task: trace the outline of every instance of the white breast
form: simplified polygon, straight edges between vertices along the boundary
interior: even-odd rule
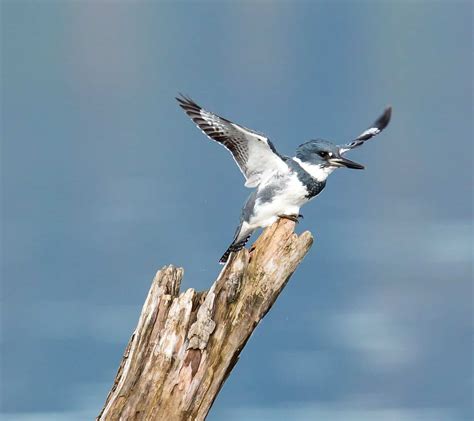
[[[308,201],[307,197],[308,192],[306,188],[299,180],[296,173],[291,173],[286,181],[284,190],[279,194],[274,197],[272,201],[263,201],[257,200],[252,218],[249,222],[252,227],[266,227],[276,221],[279,215],[298,215],[301,206]]]

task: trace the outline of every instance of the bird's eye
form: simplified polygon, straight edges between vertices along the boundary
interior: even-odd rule
[[[322,151],[318,152],[318,155],[323,158],[327,158],[329,155],[329,153],[325,151]]]

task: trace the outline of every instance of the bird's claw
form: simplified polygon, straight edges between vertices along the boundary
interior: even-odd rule
[[[296,223],[299,223],[299,218],[303,218],[303,215],[299,214],[297,215],[278,215],[278,217],[283,219],[287,219]]]

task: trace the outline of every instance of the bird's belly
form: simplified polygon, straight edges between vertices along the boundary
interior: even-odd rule
[[[277,220],[279,215],[298,215],[301,206],[308,201],[307,195],[308,191],[301,183],[290,180],[285,189],[281,191],[270,200],[268,201],[258,201],[255,205],[254,211],[249,221],[250,225],[257,227],[265,227],[271,224]]]

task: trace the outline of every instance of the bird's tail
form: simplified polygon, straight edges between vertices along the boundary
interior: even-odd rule
[[[225,264],[228,260],[229,257],[232,252],[236,252],[242,249],[248,241],[251,235],[252,234],[249,234],[243,239],[237,242],[234,241],[228,248],[220,259],[219,262],[221,264]]]

